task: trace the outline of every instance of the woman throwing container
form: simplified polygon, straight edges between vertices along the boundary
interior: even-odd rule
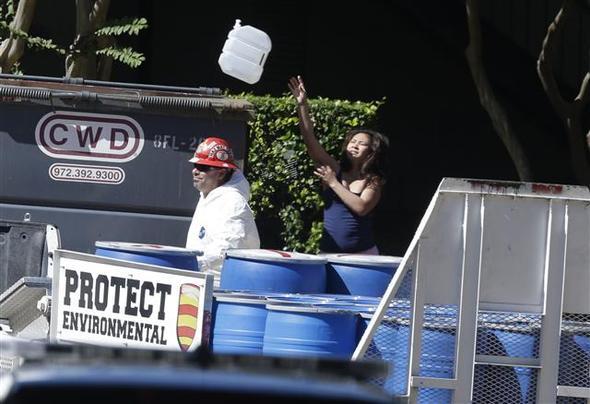
[[[315,136],[305,87],[301,76],[290,78],[288,86],[297,102],[300,130],[310,156],[316,164],[314,174],[320,178],[323,184],[324,214],[323,232],[319,249],[324,253],[344,253],[379,254],[373,235],[372,214],[380,199],[385,181],[385,166],[387,155],[388,139],[376,131],[358,128],[349,130],[345,136],[339,161],[328,154]]]

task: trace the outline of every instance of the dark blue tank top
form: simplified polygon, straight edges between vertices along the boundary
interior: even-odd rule
[[[320,249],[322,252],[335,253],[354,253],[366,250],[375,246],[373,235],[372,212],[364,216],[359,216],[352,212],[334,192],[331,188],[325,188],[322,194],[325,206],[323,218],[324,220],[322,237],[320,243]]]

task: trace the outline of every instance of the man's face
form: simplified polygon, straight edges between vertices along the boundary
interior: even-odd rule
[[[206,197],[210,191],[223,184],[223,179],[226,173],[226,169],[223,168],[199,164],[194,164],[194,167],[192,171],[193,179],[193,185]]]

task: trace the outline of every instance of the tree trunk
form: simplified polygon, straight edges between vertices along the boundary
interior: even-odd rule
[[[67,57],[66,58],[66,77],[81,77],[89,79],[96,79],[99,74],[99,66],[96,53],[97,47],[97,39],[93,34],[96,29],[104,24],[110,3],[110,0],[76,0],[76,37]],[[107,69],[110,76],[110,69],[109,62],[107,60],[102,66]],[[99,78],[104,79],[104,71]]]
[[[562,30],[566,18],[571,14],[574,7],[574,0],[564,0],[561,7],[554,20],[548,27],[537,63],[537,71],[546,94],[553,107],[563,122],[567,133],[572,168],[578,182],[585,185],[590,186],[590,130],[584,135],[582,114],[590,98],[590,72],[586,73],[577,95],[572,102],[567,102],[561,95],[554,76],[552,62],[555,56],[556,35]]]
[[[517,137],[514,129],[504,108],[497,98],[488,79],[483,63],[481,54],[482,50],[481,29],[479,19],[479,0],[466,0],[467,19],[470,39],[469,45],[465,52],[468,63],[476,88],[478,92],[481,105],[485,109],[489,116],[496,132],[499,136],[507,150],[514,164],[520,180],[527,181],[533,181],[533,175],[525,152]]]
[[[17,38],[12,34],[10,34],[9,38],[5,39],[0,46],[0,72],[4,73],[9,72],[12,67],[20,60],[24,51],[25,43],[23,39]],[[23,31],[28,33],[33,18],[36,5],[36,0],[20,0],[15,16],[11,24],[12,29]]]
[[[97,79],[100,80],[107,81],[110,79],[112,68],[113,62],[113,58],[109,56],[103,55],[99,55],[97,67]],[[99,37],[97,41],[99,49],[116,44],[112,37],[106,37],[102,36],[104,37]]]

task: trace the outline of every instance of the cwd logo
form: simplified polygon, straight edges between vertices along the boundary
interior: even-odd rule
[[[35,134],[37,145],[44,154],[54,158],[110,162],[129,162],[138,156],[142,150],[144,143],[144,136],[141,126],[133,119],[127,116],[61,111],[47,113],[36,125]]]

